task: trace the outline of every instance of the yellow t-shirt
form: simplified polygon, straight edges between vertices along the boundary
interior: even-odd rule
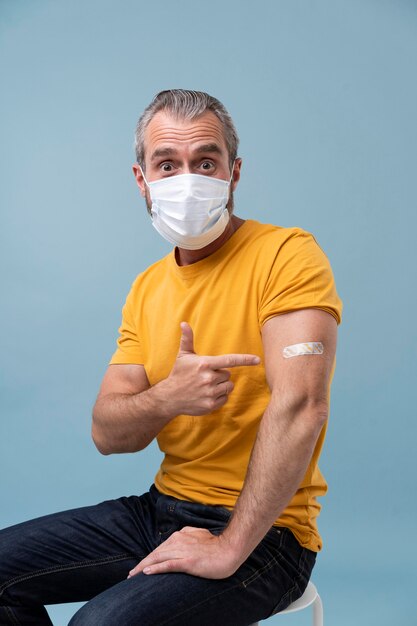
[[[221,248],[207,258],[187,266],[178,266],[173,251],[137,277],[126,300],[117,350],[111,360],[111,364],[143,364],[150,384],[154,385],[169,375],[177,355],[180,338],[180,321],[187,321],[193,329],[196,354],[217,355],[231,353],[247,353],[259,355],[263,359],[261,327],[269,319],[279,314],[310,307],[323,309],[331,314],[340,322],[341,302],[337,294],[329,262],[312,235],[298,228],[283,228],[247,220]],[[210,414],[201,416],[179,415],[163,428],[156,439],[164,457],[154,483],[161,493],[185,500],[232,508],[241,490],[258,426],[270,397],[262,363],[258,366],[233,368],[230,375],[235,387],[226,404]],[[314,551],[319,551],[323,545],[315,522],[321,508],[315,497],[326,494],[327,486],[317,464],[326,431],[323,427],[307,472],[297,492],[275,524],[290,527],[300,544]]]

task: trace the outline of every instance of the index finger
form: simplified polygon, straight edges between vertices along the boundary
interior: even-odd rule
[[[214,369],[230,368],[242,366],[251,366],[260,364],[261,360],[258,356],[249,354],[225,354],[225,355],[205,357],[207,364]]]

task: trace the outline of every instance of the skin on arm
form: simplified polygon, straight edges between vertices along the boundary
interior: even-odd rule
[[[244,487],[225,535],[238,553],[246,558],[263,537],[294,495],[303,479],[321,431],[328,417],[329,384],[336,351],[337,323],[332,314],[316,309],[307,309],[272,318],[263,326],[263,338],[267,379],[271,390],[271,400],[261,422],[249,465]],[[287,359],[282,354],[285,346],[308,341],[320,341],[324,347],[323,354],[310,354]]]
[[[105,454],[139,451],[147,446],[168,422],[179,414],[202,415],[208,414],[224,405],[233,389],[228,368],[260,364],[259,356],[245,354],[229,354],[217,356],[203,356],[195,354],[192,328],[183,321],[179,351],[173,367],[168,377],[151,387],[143,365],[110,365],[105,375],[93,410],[92,437],[99,451]]]
[[[275,317],[266,322],[262,331],[267,379],[271,392],[271,399],[261,421],[249,464],[243,488],[228,526],[221,535],[215,536],[206,530],[187,527],[176,533],[143,560],[129,575],[134,575],[142,571],[148,574],[176,571],[181,571],[208,578],[224,578],[233,574],[255,548],[290,501],[303,479],[322,428],[328,416],[328,397],[329,383],[335,355],[337,327],[336,321],[330,314],[318,309],[305,309]],[[286,346],[307,341],[321,342],[324,347],[323,354],[306,355],[285,359],[282,352]]]
[[[105,454],[124,451],[129,452],[142,449],[149,443],[152,431],[152,426],[158,421],[162,429],[165,420],[152,408],[152,398],[147,398],[145,393],[150,387],[144,366],[133,364],[109,365],[103,379],[93,411],[92,432],[93,439],[99,451]],[[138,419],[142,418],[142,428],[138,429]],[[137,402],[140,394],[141,402]]]

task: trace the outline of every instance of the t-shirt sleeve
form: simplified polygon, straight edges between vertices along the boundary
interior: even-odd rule
[[[261,327],[269,319],[278,315],[306,308],[319,308],[334,316],[338,324],[341,322],[342,302],[337,293],[332,270],[329,261],[313,236],[307,232],[297,228],[282,244],[277,246],[275,257],[269,271],[259,306],[259,319]]]
[[[138,335],[138,326],[135,318],[133,304],[134,297],[133,287],[127,298],[122,311],[122,322],[119,331],[119,336],[117,342],[117,348],[110,361],[110,364],[143,364],[144,362],[140,339]]]

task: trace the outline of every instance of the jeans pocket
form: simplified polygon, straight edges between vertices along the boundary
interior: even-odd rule
[[[307,587],[316,558],[316,554],[308,549],[300,546],[297,541],[297,546],[291,546],[292,549],[282,550],[279,559],[280,567],[286,572],[287,582],[287,589],[274,608],[272,614],[278,613],[286,608],[293,602],[300,598]],[[296,541],[291,534],[290,540],[292,545]]]
[[[269,530],[267,534],[244,563],[245,573],[245,577],[242,584],[246,587],[277,565],[279,557],[280,547],[283,540],[283,529],[274,527]]]
[[[285,533],[288,529],[277,527],[272,527],[265,536],[255,549],[262,557],[266,561],[274,558],[278,558],[280,553],[283,542],[285,538]]]

